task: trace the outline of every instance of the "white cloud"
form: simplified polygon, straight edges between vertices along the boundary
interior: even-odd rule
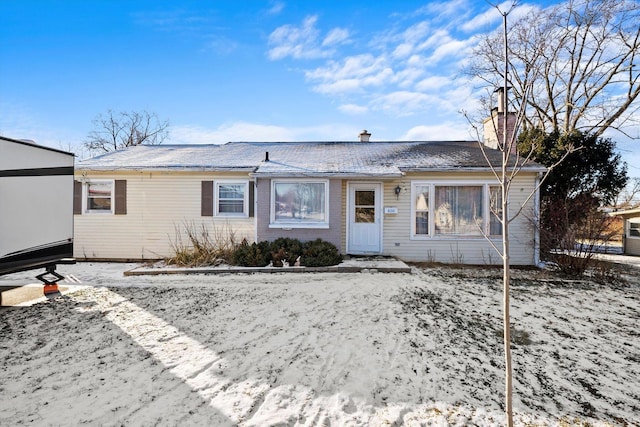
[[[320,31],[315,27],[319,17],[315,15],[311,15],[306,17],[300,27],[289,25],[284,25],[276,29],[270,34],[268,43],[271,47],[268,52],[269,59],[274,60],[282,59],[289,56],[295,59],[309,59],[326,58],[332,56],[335,52],[335,46],[348,42],[349,32],[346,30],[338,28],[331,29],[320,43]]]
[[[393,75],[393,70],[388,66],[385,58],[381,57],[376,57],[370,54],[364,54],[345,58],[342,62],[330,61],[326,67],[322,67],[306,72],[305,75],[308,80],[316,83],[314,90],[320,93],[331,94],[341,94],[351,92],[356,92],[366,87],[383,85],[389,81]]]
[[[441,2],[432,2],[411,14],[391,16],[388,26],[364,34],[368,39],[360,45],[347,30],[335,28],[324,35],[317,29],[318,21],[316,16],[310,16],[299,26],[282,26],[271,34],[269,55],[272,59],[288,56],[295,58],[312,57],[326,59],[320,66],[303,70],[305,78],[313,91],[337,100],[337,109],[344,114],[364,114],[368,112],[380,112],[393,117],[403,117],[431,111],[454,114],[462,108],[469,109],[476,104],[469,79],[458,74],[469,58],[471,50],[477,41],[477,33],[485,23],[500,20],[500,14],[488,4],[479,5],[468,0],[452,0]],[[353,54],[339,58],[332,47],[349,43]],[[511,13],[515,15],[531,8],[527,6],[515,8]]]
[[[445,29],[438,29],[430,34],[430,36],[418,46],[420,51],[431,49],[436,49],[445,43],[450,42],[452,38],[449,32]]]
[[[221,144],[233,141],[286,141],[295,139],[293,133],[285,127],[244,122],[236,122],[223,124],[214,129],[210,129],[196,126],[185,125],[172,127],[170,130],[171,135],[169,139],[173,143],[204,144]]]
[[[413,44],[407,43],[400,43],[394,50],[392,54],[394,58],[404,58],[409,56],[413,53],[414,49],[415,48]]]
[[[424,79],[417,83],[415,88],[420,91],[424,92],[435,91],[453,86],[453,79],[443,76],[431,76]]]
[[[432,64],[439,62],[448,57],[455,57],[466,56],[469,46],[469,41],[454,40],[450,40],[445,43],[441,44],[433,53],[429,58],[429,60]]]
[[[417,14],[422,14],[431,16],[438,20],[447,17],[459,17],[467,13],[470,9],[470,7],[467,0],[452,0],[450,1],[443,1],[431,2],[426,6],[418,9]]]
[[[340,28],[333,28],[327,35],[322,42],[322,46],[331,46],[341,44],[349,39],[349,34],[348,30]]]
[[[369,107],[353,104],[343,104],[338,107],[339,110],[347,114],[354,115],[360,115],[365,114],[369,112]]]
[[[419,79],[425,72],[424,68],[420,67],[408,67],[395,73],[393,81],[400,87],[398,88],[406,89],[414,85],[417,79]]]
[[[318,125],[314,126],[290,127],[237,121],[223,124],[212,129],[199,126],[185,125],[171,126],[170,137],[167,143],[186,144],[222,144],[232,141],[281,142],[314,140],[319,141],[342,140],[356,140],[360,130],[352,125],[334,124]]]
[[[482,13],[476,15],[458,27],[467,32],[474,32],[487,29],[489,27],[500,25],[503,19],[502,13],[509,13],[508,18],[511,21],[516,21],[529,14],[534,13],[539,10],[539,7],[533,5],[527,4],[515,7],[511,10],[513,2],[510,0],[503,2],[496,7],[490,7]]]
[[[270,2],[271,7],[267,10],[267,13],[271,15],[277,15],[281,13],[284,9],[285,5],[285,3],[280,1],[274,1]]]
[[[372,101],[371,106],[376,110],[383,111],[391,115],[399,117],[412,115],[419,111],[423,111],[429,109],[431,105],[437,102],[437,98],[423,93],[410,91],[396,91],[378,97]]]
[[[410,129],[403,135],[398,140],[415,141],[457,140],[475,140],[478,138],[471,134],[470,127],[461,125],[461,123],[453,122],[448,122],[436,125],[422,125],[416,126]]]
[[[461,29],[467,32],[475,31],[483,28],[489,25],[497,24],[502,18],[501,13],[494,7],[490,7],[484,12],[475,16],[460,26]],[[503,10],[501,5],[499,10]]]

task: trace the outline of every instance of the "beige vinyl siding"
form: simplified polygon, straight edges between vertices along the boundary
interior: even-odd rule
[[[384,184],[384,203],[386,207],[398,207],[398,214],[384,214],[383,254],[395,256],[407,261],[476,264],[501,264],[501,258],[485,237],[431,236],[424,238],[412,238],[411,181],[421,181],[443,185],[467,182],[489,183],[494,186],[495,178],[488,174],[473,174],[433,173],[431,174],[409,174],[401,180],[389,181]],[[531,198],[525,210],[510,226],[510,252],[512,265],[532,265],[535,261],[535,231],[531,222],[534,212],[534,198]],[[535,188],[536,175],[521,173],[513,183],[510,200],[512,214]],[[498,248],[502,248],[502,239],[499,237],[491,239]],[[397,200],[394,190],[399,184],[401,192]]]
[[[640,237],[631,236],[629,235],[630,221],[635,223],[640,222],[640,218],[636,216],[625,216],[625,224],[624,247],[624,253],[630,255],[640,255]]]
[[[626,237],[625,241],[624,252],[625,254],[632,255],[640,255],[640,238],[634,237]]]
[[[201,182],[219,179],[236,179],[247,180],[247,174],[223,174],[176,172],[113,172],[105,173],[76,171],[76,180],[83,181],[94,179],[114,179],[127,181],[127,215],[93,214],[74,215],[74,257],[82,259],[157,259],[172,255],[172,242],[176,242],[177,232],[189,226],[199,231],[204,226],[211,235],[217,232],[233,231],[238,242],[245,237],[252,242],[254,237],[254,218],[201,217]],[[183,243],[188,243],[187,239],[183,238]]]

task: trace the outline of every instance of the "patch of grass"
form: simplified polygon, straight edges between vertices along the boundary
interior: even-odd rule
[[[516,327],[511,327],[511,343],[516,345],[527,346],[533,344],[533,342],[530,337],[530,335],[527,331],[515,328]],[[496,329],[494,333],[496,337],[498,337],[501,341],[503,338],[503,329]]]

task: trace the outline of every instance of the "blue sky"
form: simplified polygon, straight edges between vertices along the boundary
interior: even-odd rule
[[[502,16],[485,1],[458,0],[446,1],[272,1],[242,0],[198,1],[0,0],[0,135],[31,139],[41,144],[66,149],[80,147],[98,114],[109,111],[148,111],[170,121],[171,143],[223,143],[228,141],[355,140],[362,129],[370,130],[373,140],[439,140],[476,138],[460,110],[476,111],[481,90],[473,86],[461,71],[478,34],[501,28]],[[555,2],[548,0],[522,1],[512,18]],[[619,144],[626,161],[640,165],[628,144]]]

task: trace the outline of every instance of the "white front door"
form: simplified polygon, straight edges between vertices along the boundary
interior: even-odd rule
[[[348,218],[348,252],[352,254],[379,254],[381,251],[381,239],[382,221],[381,202],[382,186],[380,183],[349,183]]]

